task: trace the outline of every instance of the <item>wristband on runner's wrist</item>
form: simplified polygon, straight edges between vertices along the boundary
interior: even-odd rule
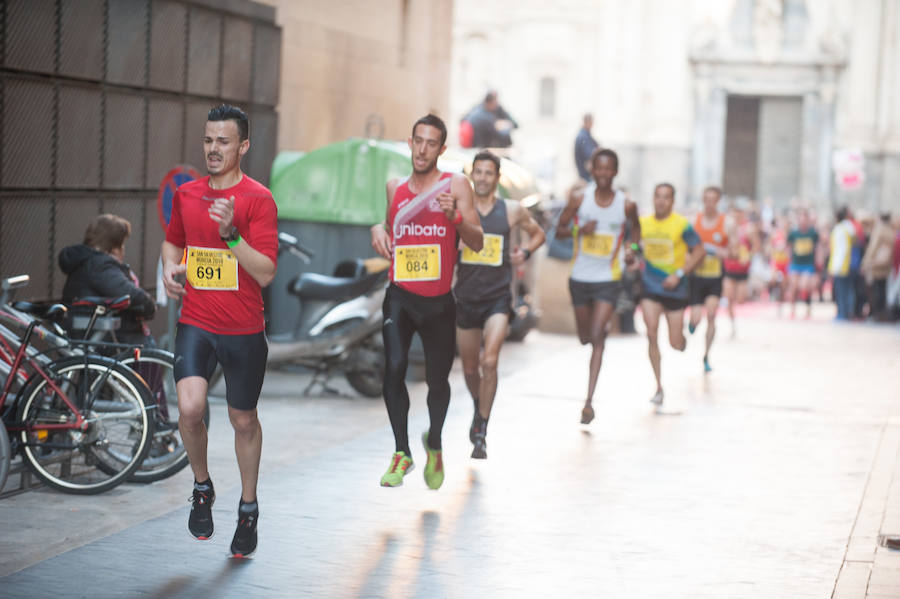
[[[525,260],[528,260],[532,254],[531,250],[530,250],[527,248],[523,248],[523,251],[525,255]]]
[[[456,209],[456,217],[450,222],[454,225],[458,225],[463,221],[463,217],[460,211]]]

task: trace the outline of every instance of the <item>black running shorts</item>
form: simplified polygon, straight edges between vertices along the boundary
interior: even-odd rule
[[[264,332],[244,335],[226,335],[212,333],[198,327],[178,323],[176,333],[174,377],[176,382],[190,376],[200,376],[208,381],[214,372],[217,363],[221,364],[226,384],[226,399],[229,406],[239,410],[252,410],[256,408],[264,379],[268,349]]]
[[[512,297],[510,293],[499,298],[483,301],[473,301],[457,300],[456,309],[456,326],[462,329],[481,329],[489,317],[495,314],[507,314],[510,322],[514,319],[514,313],[512,309]]]
[[[604,302],[615,306],[618,300],[622,287],[621,281],[599,282],[586,282],[569,279],[569,288],[573,306],[589,305],[596,301]]]
[[[661,304],[665,311],[676,311],[685,309],[688,305],[688,300],[653,294],[645,294],[642,295],[641,299],[646,299]]]
[[[704,277],[690,276],[689,281],[690,305],[700,305],[704,303],[707,297],[722,297],[722,277],[710,278]]]

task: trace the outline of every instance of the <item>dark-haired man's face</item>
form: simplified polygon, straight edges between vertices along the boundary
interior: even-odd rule
[[[599,155],[592,163],[591,173],[598,186],[602,188],[607,188],[611,186],[613,178],[618,174],[615,162],[610,156],[604,155]]]
[[[489,197],[493,195],[499,181],[499,173],[497,168],[492,160],[485,159],[474,162],[471,176],[473,183],[476,196],[481,197]]]
[[[203,141],[204,154],[206,161],[207,171],[212,175],[220,175],[239,168],[241,158],[249,148],[249,140],[240,141],[237,123],[233,120],[224,120],[222,121],[207,121]]]
[[[441,141],[441,131],[433,126],[419,123],[414,129],[413,134],[408,140],[414,172],[420,174],[427,174],[436,168],[437,160],[447,147]]]
[[[668,185],[657,186],[654,192],[654,208],[656,217],[661,219],[666,217],[671,213],[674,202],[674,194],[672,189]]]
[[[715,191],[711,190],[705,190],[702,197],[702,202],[704,206],[705,212],[712,213],[716,211],[718,202],[720,198],[719,194]]]

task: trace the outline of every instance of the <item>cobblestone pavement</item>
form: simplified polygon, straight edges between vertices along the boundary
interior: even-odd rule
[[[438,492],[428,491],[421,476],[425,454],[417,440],[427,424],[423,384],[412,384],[410,432],[416,468],[400,489],[382,489],[377,484],[394,446],[381,401],[327,397],[297,398],[297,376],[270,374],[260,408],[265,437],[260,492],[260,546],[254,560],[237,561],[226,558],[240,488],[223,403],[214,403],[211,433],[211,469],[217,490],[215,538],[204,543],[191,540],[186,529],[191,476],[187,471],[152,486],[124,485],[102,496],[76,497],[41,489],[0,500],[0,592],[1,596],[168,597],[547,597],[824,598],[900,597],[900,553],[879,547],[879,535],[900,532],[900,327],[833,323],[828,307],[819,307],[811,321],[779,319],[768,305],[742,309],[736,340],[725,317],[711,359],[714,372],[704,376],[701,361],[704,327],[691,337],[685,354],[662,349],[666,408],[656,414],[648,402],[654,388],[643,336],[610,338],[595,402],[596,420],[589,426],[579,425],[589,351],[567,336],[533,334],[523,343],[506,345],[501,355],[499,392],[488,433],[488,461],[470,460],[467,433],[472,408],[457,365],[452,375],[453,399],[444,432],[446,482]]]

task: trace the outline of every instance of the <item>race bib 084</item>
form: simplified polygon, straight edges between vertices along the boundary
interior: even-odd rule
[[[503,245],[504,239],[502,235],[484,233],[484,242],[482,250],[476,253],[467,246],[463,246],[460,261],[465,264],[491,266],[501,266],[503,258]]]
[[[439,244],[430,244],[426,245],[416,245],[394,246],[394,281],[427,281],[440,279],[441,261],[441,249]]]
[[[652,263],[664,265],[670,265],[674,263],[674,243],[669,239],[658,239],[648,238],[644,240],[644,254],[647,260]]]
[[[186,264],[187,268],[186,275],[188,281],[195,289],[214,290],[238,290],[238,263],[231,251],[227,249],[192,247],[188,247]]]

